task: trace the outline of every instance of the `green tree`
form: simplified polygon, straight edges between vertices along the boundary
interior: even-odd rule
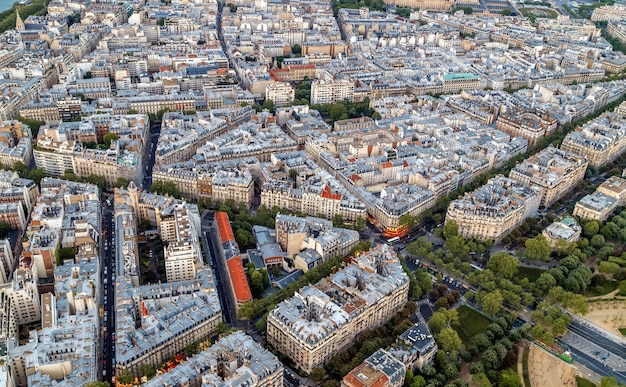
[[[454,359],[462,343],[462,341],[458,334],[454,329],[448,327],[444,327],[439,333],[436,340],[439,347],[442,350],[450,353],[450,358]]]
[[[602,376],[601,381],[600,387],[619,387],[619,385],[615,377]]]
[[[0,238],[6,238],[11,230],[12,230],[12,228],[10,224],[4,221],[0,221]]]
[[[448,309],[438,309],[432,316],[428,323],[430,330],[436,335],[446,327],[450,328],[454,325],[458,325],[459,323],[458,311],[455,309],[446,310]]]
[[[598,222],[594,220],[587,222],[583,227],[583,233],[585,237],[590,238],[597,234],[599,231],[600,227]]]
[[[319,383],[320,382],[326,377],[326,372],[324,368],[318,367],[314,368],[313,368],[309,376],[310,376],[312,380]]]
[[[261,272],[257,270],[256,270],[252,273],[251,278],[251,285],[252,291],[256,297],[260,296],[264,289],[263,280],[263,276]]]
[[[518,259],[512,256],[506,252],[499,252],[492,255],[489,259],[487,263],[487,269],[488,269],[498,276],[509,279],[513,277],[517,272],[520,264]]]
[[[497,289],[491,292],[484,292],[480,300],[481,305],[484,312],[492,316],[494,316],[501,310],[504,299],[501,292]]]
[[[555,244],[555,250],[556,254],[560,257],[564,257],[572,253],[573,250],[575,246],[575,244],[567,241],[568,240],[562,239],[558,239]]]
[[[484,372],[480,373],[479,373],[472,375],[472,384],[477,387],[492,387],[491,383]]]
[[[298,44],[294,44],[292,48],[292,53],[296,55],[298,55],[302,54],[302,47]]]
[[[506,369],[499,372],[497,380],[498,380],[498,387],[522,387],[521,379],[519,375],[515,371],[511,369]]]
[[[146,376],[149,380],[150,379],[156,375],[156,373],[153,365],[149,363],[142,363],[139,370],[142,376]]]
[[[266,109],[273,113],[275,112],[275,106],[274,102],[270,99],[266,99],[263,103],[262,105],[262,109]]]
[[[131,371],[127,369],[125,369],[117,375],[117,381],[122,384],[131,384],[134,382],[135,378]]]
[[[115,188],[126,188],[130,184],[130,180],[125,178],[120,177],[120,178],[117,179],[114,185]]]
[[[22,122],[23,124],[28,126],[30,128],[31,132],[33,138],[37,138],[38,133],[41,126],[45,124],[45,121],[40,121],[32,119],[26,118],[20,116],[19,118],[18,116],[18,121]]]
[[[526,255],[530,260],[539,261],[548,261],[550,258],[551,248],[550,244],[547,240],[543,235],[540,234],[535,237],[527,239],[525,243],[526,251]]]
[[[408,213],[402,215],[399,219],[399,225],[404,226],[408,226],[409,230],[414,228],[417,223],[417,221],[415,217]]]
[[[446,222],[443,227],[443,235],[444,239],[447,239],[453,236],[458,236],[458,232],[459,228],[458,223],[454,221],[446,221]]]
[[[103,138],[103,141],[105,145],[107,148],[110,147],[112,141],[117,140],[118,137],[116,133],[112,132],[108,132],[110,133],[105,134]]]
[[[598,249],[604,246],[605,244],[605,238],[604,236],[600,234],[597,234],[593,236],[590,241],[591,246],[592,246]]]
[[[107,184],[106,179],[104,176],[94,175],[96,174],[92,174],[87,177],[87,182],[96,185],[101,190],[106,190]]]

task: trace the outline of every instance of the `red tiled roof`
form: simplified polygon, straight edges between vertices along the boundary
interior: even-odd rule
[[[237,256],[227,261],[229,273],[234,290],[237,303],[243,303],[252,299],[252,296],[240,256]]]
[[[218,227],[221,240],[222,244],[229,240],[235,241],[235,239],[229,220],[227,212],[216,212],[215,217]]]

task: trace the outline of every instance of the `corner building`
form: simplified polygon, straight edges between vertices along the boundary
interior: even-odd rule
[[[405,305],[408,295],[409,281],[400,264],[395,252],[388,245],[379,245],[353,259],[351,264],[314,285],[304,287],[291,298],[280,303],[268,315],[267,339],[270,344],[285,355],[291,358],[297,368],[309,373],[315,368],[325,365],[335,355],[350,345],[363,330],[379,326],[388,320]]]

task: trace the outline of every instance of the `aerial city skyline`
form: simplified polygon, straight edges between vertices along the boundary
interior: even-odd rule
[[[179,0],[24,0],[0,5],[0,277],[0,386],[359,387],[493,386],[502,387],[626,386],[626,3],[622,0]]]

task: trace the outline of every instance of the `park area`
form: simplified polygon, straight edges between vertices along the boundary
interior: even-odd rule
[[[589,302],[589,312],[585,317],[586,319],[603,328],[617,335],[622,335],[622,331],[626,326],[626,300],[606,300],[591,302]]]
[[[526,7],[522,8],[519,8],[520,13],[534,22],[538,18],[547,18],[552,19],[557,18],[559,14],[555,10],[547,8],[531,8]]]

